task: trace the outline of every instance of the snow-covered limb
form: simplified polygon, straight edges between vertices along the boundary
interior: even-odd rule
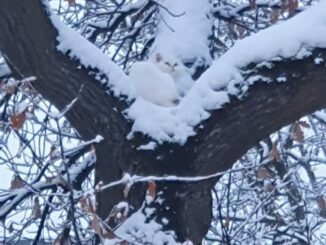
[[[129,138],[136,132],[141,132],[151,137],[160,143],[164,141],[177,142],[183,145],[189,137],[195,134],[194,128],[211,115],[208,111],[219,109],[229,102],[229,98],[238,90],[234,87],[247,84],[240,70],[252,63],[259,63],[272,60],[277,57],[281,59],[302,59],[302,51],[308,51],[318,48],[326,48],[326,38],[319,33],[326,33],[325,15],[323,10],[326,6],[326,1],[321,2],[285,22],[258,33],[240,41],[224,55],[214,62],[210,68],[205,72],[178,106],[174,108],[166,108],[157,106],[141,99],[137,99],[126,111],[128,117],[134,121]],[[71,57],[79,59],[81,63],[87,67],[97,68],[109,77],[110,86],[116,95],[125,94],[131,99],[135,97],[135,92],[132,83],[124,73],[94,46],[64,25],[52,14],[52,20],[59,32],[58,40],[59,42],[58,49],[64,52],[69,51]],[[184,38],[188,38],[187,34],[172,31],[163,23],[159,31],[157,40],[160,40],[160,30],[162,31],[162,38],[172,34],[176,43],[180,42],[184,47]],[[165,20],[169,21],[179,29],[187,23],[187,15],[176,17],[164,13]],[[206,32],[201,26],[207,25],[206,21],[198,19],[198,28]],[[207,10],[192,3],[188,8]],[[187,48],[187,50],[199,51],[203,55],[203,48]],[[180,47],[174,42],[175,46],[161,46],[168,49]],[[205,47],[204,42],[192,37],[191,40],[197,40],[201,42],[200,47]],[[183,5],[175,8],[178,13]],[[182,52],[183,49],[178,48],[178,52]],[[191,30],[190,34],[197,33]],[[200,13],[197,18],[202,18]],[[309,56],[309,51],[304,53]],[[187,11],[192,14],[191,9]]]
[[[86,192],[89,194],[93,194],[93,192],[99,192],[104,190],[110,188],[120,185],[126,185],[131,186],[136,183],[147,183],[152,181],[163,182],[182,182],[187,183],[198,182],[216,178],[224,175],[228,173],[230,173],[242,171],[246,169],[247,168],[241,168],[234,170],[230,170],[213,174],[205,176],[185,177],[175,176],[171,175],[165,176],[146,176],[132,175],[125,173],[123,177],[120,179],[116,181],[103,185],[104,184],[98,185],[98,187],[94,190]],[[270,159],[265,160],[270,162]]]
[[[187,95],[176,108],[163,108],[141,101],[136,101],[127,111],[130,118],[134,120],[132,132],[140,131],[150,136],[159,142],[166,141],[185,143],[188,137],[195,134],[193,128],[211,115],[208,111],[219,109],[229,102],[229,97],[234,95],[234,91],[239,91],[234,87],[248,84],[241,73],[241,69],[252,63],[258,64],[266,61],[270,61],[277,57],[280,59],[301,59],[302,57],[295,57],[304,50],[312,50],[315,48],[326,48],[326,36],[320,34],[326,32],[326,16],[323,10],[326,6],[326,1],[322,1],[300,14],[285,22],[258,33],[238,42],[224,55],[217,60],[212,65],[199,79]]]
[[[69,165],[73,164],[75,160],[90,149],[92,145],[99,143],[103,140],[103,136],[98,135],[93,139],[86,141],[80,143],[76,146],[68,148],[64,147],[61,150],[60,148],[56,149],[51,152],[51,162],[53,162],[62,158],[65,159],[70,159],[69,161]]]
[[[52,118],[57,120],[63,117],[71,108],[77,101],[78,100],[78,96],[77,98],[73,99],[70,104],[67,105],[61,112],[57,113],[51,113],[50,111],[49,116]]]
[[[129,79],[118,66],[114,63],[102,52],[95,46],[88,41],[78,33],[67,26],[51,11],[50,7],[48,7],[48,11],[51,13],[50,17],[54,26],[58,29],[58,35],[57,39],[59,43],[57,47],[58,50],[64,53],[69,53],[69,56],[73,59],[77,59],[83,65],[90,68],[97,69],[109,78],[109,86],[116,96],[127,95],[129,99],[133,99],[135,95],[135,91]]]

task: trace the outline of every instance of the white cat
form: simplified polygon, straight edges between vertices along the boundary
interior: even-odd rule
[[[187,70],[187,69],[178,58],[170,54],[171,55],[164,55],[164,56],[159,53],[158,52],[153,60],[153,61],[158,67],[161,71],[165,73],[170,75],[173,78],[177,88],[177,90],[180,96],[185,96],[193,85],[194,83],[193,79],[192,79],[190,74]]]
[[[134,82],[135,87],[139,96],[143,97],[146,100],[158,105],[168,107],[175,106],[178,104],[179,98],[178,92],[172,76],[167,73],[162,72],[157,65],[150,61],[143,61],[134,63],[129,71],[129,75],[130,79]]]

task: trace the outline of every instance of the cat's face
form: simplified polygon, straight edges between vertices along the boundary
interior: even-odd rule
[[[179,62],[177,58],[173,57],[163,57],[161,54],[157,53],[155,57],[155,61],[158,68],[163,72],[169,74],[176,79],[181,75],[183,71],[183,67],[181,63]]]

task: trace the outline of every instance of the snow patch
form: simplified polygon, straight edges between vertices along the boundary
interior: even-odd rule
[[[103,140],[104,140],[103,136],[99,135],[97,135],[94,140],[95,143],[99,143]]]
[[[324,59],[320,57],[318,57],[314,59],[314,63],[317,65],[320,65],[324,63]]]
[[[173,232],[162,231],[162,225],[157,223],[152,220],[148,222],[147,217],[150,213],[148,215],[144,215],[140,208],[140,210],[131,215],[121,226],[116,229],[114,233],[118,237],[123,237],[124,240],[131,244],[137,245],[151,243],[158,245],[174,245],[179,244],[175,240]],[[119,244],[119,239],[114,239],[110,240],[106,240],[104,244],[107,245]]]
[[[137,150],[153,150],[157,147],[157,143],[153,141],[149,142],[148,144],[142,145],[138,147],[137,146]]]
[[[284,76],[280,76],[276,78],[276,81],[279,82],[286,82],[287,80],[288,79]]]

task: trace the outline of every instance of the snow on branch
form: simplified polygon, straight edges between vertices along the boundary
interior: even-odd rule
[[[76,58],[87,67],[95,68],[108,76],[110,87],[116,95],[125,95],[130,99],[136,98],[135,102],[125,111],[125,116],[133,121],[132,129],[128,137],[132,138],[134,133],[140,132],[151,137],[159,143],[166,141],[184,144],[190,136],[195,135],[194,127],[199,126],[202,121],[210,117],[210,111],[221,108],[230,101],[230,96],[238,95],[239,91],[238,87],[250,85],[258,79],[250,78],[246,81],[240,71],[251,63],[273,65],[267,62],[278,61],[285,59],[301,59],[311,55],[311,51],[316,48],[326,48],[326,36],[322,34],[326,32],[326,16],[324,10],[326,6],[326,1],[322,1],[285,22],[276,25],[238,42],[224,55],[214,62],[210,68],[200,77],[186,96],[182,98],[178,106],[170,108],[160,107],[135,96],[135,90],[131,80],[112,62],[94,46],[60,22],[58,18],[52,14],[51,18],[59,33],[58,38],[58,49],[63,52],[68,53],[72,58]],[[189,28],[183,24],[181,15],[180,22],[175,21],[178,27]],[[178,41],[177,29],[171,34]],[[176,17],[166,15],[166,20]],[[278,82],[285,81],[281,77]],[[259,79],[269,82],[269,79]],[[160,10],[164,14],[164,9]]]
[[[241,69],[252,63],[263,64],[269,61],[287,59],[285,58],[300,59],[311,54],[311,50],[315,48],[326,48],[326,36],[322,34],[326,32],[326,16],[324,12],[326,5],[326,1],[323,1],[286,22],[272,27],[240,41],[224,55],[214,62],[212,66],[204,73],[177,107],[173,108],[163,108],[138,100],[129,108],[128,114],[134,121],[132,130],[135,132],[139,131],[151,136],[158,141],[169,141],[181,143],[185,143],[188,137],[195,134],[193,128],[209,117],[210,115],[209,111],[220,108],[229,102],[229,95],[236,95],[237,91],[236,86],[250,84],[254,81],[245,81],[241,73]]]
[[[109,86],[116,96],[127,95],[131,99],[135,96],[135,92],[133,87],[128,78],[119,67],[115,64],[104,54],[96,47],[78,33],[67,26],[62,22],[60,20],[58,16],[51,12],[50,7],[47,8],[50,13],[50,18],[53,24],[58,31],[58,35],[57,40],[59,43],[57,49],[63,53],[68,53],[71,58],[79,60],[80,63],[86,67],[87,67],[99,70],[101,73],[109,77]]]

